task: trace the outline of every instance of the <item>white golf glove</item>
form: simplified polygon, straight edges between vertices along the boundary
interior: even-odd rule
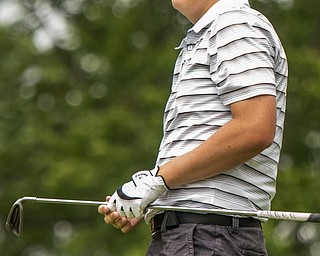
[[[107,207],[112,211],[117,211],[121,216],[125,216],[129,218],[138,217],[142,218],[144,216],[144,212],[147,206],[153,202],[165,192],[168,190],[164,180],[161,176],[157,176],[158,171],[160,167],[156,167],[156,168],[150,171],[140,171],[134,174],[131,181],[124,184],[118,189],[114,193],[108,202]]]

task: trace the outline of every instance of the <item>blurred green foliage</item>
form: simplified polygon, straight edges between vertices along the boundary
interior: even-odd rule
[[[87,207],[34,204],[25,204],[25,233],[19,240],[4,231],[4,224],[8,211],[17,198],[28,195],[42,197],[100,200],[111,193],[135,171],[153,166],[162,132],[162,114],[170,89],[172,70],[177,53],[174,49],[179,43],[190,24],[172,8],[169,1],[148,0],[0,0],[0,202],[0,255],[16,256],[53,255],[133,256],[143,255],[150,240],[149,227],[143,224],[129,234],[124,234],[104,224],[95,207]],[[320,212],[319,198],[320,194],[320,124],[319,120],[320,98],[320,17],[318,13],[320,2],[316,0],[252,0],[251,4],[266,15],[275,26],[287,51],[290,68],[287,114],[283,153],[278,178],[278,193],[273,204],[273,209],[295,211]],[[264,226],[269,255],[320,256],[320,230],[317,224],[276,221],[269,221]]]

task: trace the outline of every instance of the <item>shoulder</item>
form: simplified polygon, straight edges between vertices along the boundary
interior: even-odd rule
[[[251,8],[247,8],[239,9],[233,8],[235,9],[230,9],[224,12],[220,13],[210,26],[211,36],[213,36],[219,33],[223,35],[228,34],[246,35],[254,33],[259,34],[263,34],[269,37],[274,34],[274,29],[272,25],[268,19],[264,15],[257,11]]]

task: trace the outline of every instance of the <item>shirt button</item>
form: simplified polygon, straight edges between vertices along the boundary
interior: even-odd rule
[[[187,49],[189,50],[187,51],[191,51],[193,49],[193,45],[188,45]]]

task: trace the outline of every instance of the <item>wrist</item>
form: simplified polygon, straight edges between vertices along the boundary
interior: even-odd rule
[[[159,177],[162,181],[162,182],[168,191],[170,188],[167,183],[165,178],[160,172],[159,174],[160,168],[160,166],[156,166],[154,169],[150,170],[151,174],[155,177]]]

